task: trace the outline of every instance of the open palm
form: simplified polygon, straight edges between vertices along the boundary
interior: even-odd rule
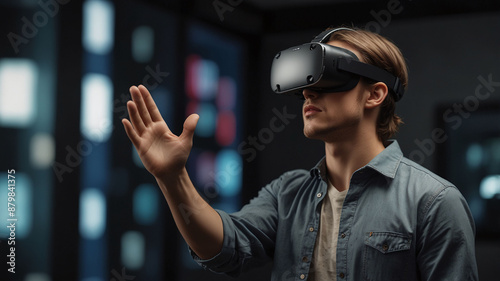
[[[127,103],[127,107],[130,117],[130,121],[126,119],[122,120],[126,133],[136,148],[141,159],[146,169],[156,177],[160,177],[178,173],[184,168],[191,149],[193,136],[199,116],[195,114],[190,115],[186,120],[184,124],[183,132],[178,136],[172,133],[166,123],[163,119],[155,103],[146,87],[141,85],[137,87],[133,86],[129,89],[133,100]]]

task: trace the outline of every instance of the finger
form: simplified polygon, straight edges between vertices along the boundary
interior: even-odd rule
[[[152,120],[156,122],[157,121],[163,121],[163,119],[159,110],[154,100],[149,92],[145,86],[139,84],[138,88],[140,92],[142,95],[144,101]]]
[[[192,141],[195,130],[197,124],[199,119],[199,115],[197,114],[190,114],[186,119],[184,123],[183,130],[180,136],[180,138],[184,139],[187,141],[193,142]]]
[[[137,87],[133,85],[130,89],[131,96],[137,107],[139,115],[140,115],[145,126],[148,126],[152,121],[151,117],[145,104],[141,93]]]
[[[138,147],[140,142],[140,138],[132,126],[132,125],[129,120],[125,119],[122,119],[122,123],[124,127],[126,133],[129,138],[133,144],[136,148]]]
[[[136,103],[132,101],[128,101],[130,102],[127,102],[127,107],[129,114],[131,123],[138,134],[142,134],[142,133],[145,129],[146,128],[142,118],[141,117],[137,109]]]

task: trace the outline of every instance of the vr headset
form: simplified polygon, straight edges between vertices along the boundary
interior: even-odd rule
[[[302,90],[308,88],[318,92],[339,92],[351,90],[358,84],[361,76],[378,82],[382,82],[386,84],[389,90],[393,95],[396,101],[400,100],[404,92],[404,88],[399,78],[381,68],[368,64],[359,61],[358,57],[352,52],[346,49],[326,44],[331,34],[340,30],[347,30],[354,31],[353,29],[345,28],[336,28],[338,29],[328,30],[321,33],[317,36],[309,43],[289,48],[278,53],[274,58],[271,70],[271,87],[277,94],[295,94],[302,95]]]

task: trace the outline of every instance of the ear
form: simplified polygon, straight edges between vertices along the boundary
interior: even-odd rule
[[[368,97],[365,103],[365,108],[370,109],[375,108],[380,105],[382,104],[382,103],[385,99],[388,93],[388,88],[385,83],[381,82],[378,82],[374,84],[369,86],[369,90],[370,92]]]

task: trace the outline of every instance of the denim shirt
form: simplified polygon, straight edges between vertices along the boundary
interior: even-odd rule
[[[341,213],[337,252],[337,280],[411,281],[416,280],[478,280],[474,243],[475,227],[470,211],[464,198],[454,185],[404,157],[397,142],[395,141],[366,165],[353,173]],[[297,170],[287,172],[261,189],[257,197],[253,199],[238,212],[230,214],[217,210],[223,222],[224,238],[222,251],[210,260],[202,260],[191,251],[192,256],[202,267],[234,276],[274,260],[271,280],[307,280],[319,225],[322,199],[327,195],[327,184],[325,180],[325,157],[311,171]]]

